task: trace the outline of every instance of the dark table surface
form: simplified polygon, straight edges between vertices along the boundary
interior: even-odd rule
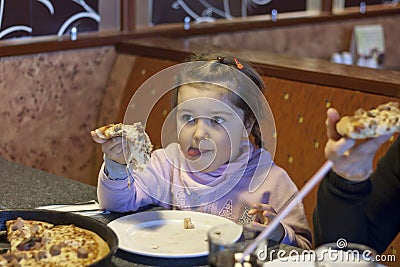
[[[28,209],[46,205],[57,204],[67,204],[96,199],[97,201],[96,187],[25,166],[1,159],[0,160],[0,202],[1,208],[14,209]],[[207,257],[185,258],[173,259],[146,257],[118,250],[112,260],[113,266],[117,267],[146,266],[207,266]],[[106,224],[113,220],[128,214],[125,213],[112,213],[93,216],[92,217]],[[281,244],[268,245],[268,249],[279,249],[289,251],[299,249]],[[143,212],[149,210],[161,209],[157,207],[147,207],[137,212]]]

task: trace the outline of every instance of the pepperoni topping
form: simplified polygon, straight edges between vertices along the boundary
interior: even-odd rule
[[[50,251],[49,251],[52,256],[56,256],[61,254],[61,246],[59,245],[53,245],[50,247]]]
[[[22,218],[18,217],[16,221],[12,227],[12,231],[15,231],[20,229],[24,226],[24,222]]]
[[[78,258],[88,258],[89,252],[86,248],[82,247],[81,247],[77,250],[77,254]]]

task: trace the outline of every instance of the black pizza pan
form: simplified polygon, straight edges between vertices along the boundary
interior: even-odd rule
[[[102,259],[90,265],[90,267],[107,266],[112,266],[111,261],[112,257],[116,252],[118,248],[118,238],[111,228],[97,220],[89,217],[73,213],[47,210],[29,209],[14,209],[12,210],[0,210],[0,230],[2,231],[6,230],[5,222],[8,220],[12,220],[20,217],[27,220],[35,220],[47,222],[56,225],[66,225],[73,224],[77,226],[94,232],[106,241],[111,251]]]

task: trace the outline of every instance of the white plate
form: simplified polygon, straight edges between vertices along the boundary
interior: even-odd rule
[[[206,256],[208,253],[207,232],[211,227],[222,224],[237,224],[234,222],[221,216],[191,211],[164,210],[162,211],[147,211],[129,215],[116,219],[107,225],[114,230],[119,240],[119,248],[125,251],[147,256],[157,257],[180,258]],[[183,219],[189,217],[195,226],[194,229],[183,229]],[[240,237],[240,232],[236,239]]]

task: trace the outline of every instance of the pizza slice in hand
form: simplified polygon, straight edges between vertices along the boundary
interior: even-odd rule
[[[399,104],[396,102],[388,102],[390,103],[383,104],[373,109],[366,111],[362,109],[358,109],[354,114],[354,115],[342,117],[336,125],[336,128],[339,134],[345,137],[355,139],[359,139],[374,138],[383,135],[389,135],[400,132],[400,113]]]
[[[128,166],[130,166],[136,170],[144,170],[147,164],[150,160],[151,154],[153,147],[151,143],[150,139],[145,130],[141,122],[138,122],[131,125],[120,123],[103,126],[95,130],[96,134],[102,139],[107,140],[117,136],[121,136],[125,137],[127,141],[128,153]]]

